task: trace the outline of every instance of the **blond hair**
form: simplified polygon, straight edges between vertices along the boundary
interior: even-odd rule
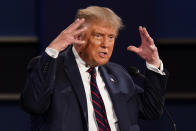
[[[79,18],[79,19],[84,18],[87,23],[90,23],[96,21],[103,21],[107,22],[112,26],[118,31],[121,29],[122,29],[123,25],[121,18],[114,13],[111,9],[104,7],[94,6],[90,6],[84,9],[79,9],[76,15],[76,19]]]

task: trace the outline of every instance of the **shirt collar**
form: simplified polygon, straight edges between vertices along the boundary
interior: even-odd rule
[[[78,66],[79,68],[80,69],[84,71],[87,71],[90,67],[90,66],[86,64],[86,62],[82,60],[75,48],[73,45],[72,50],[74,55]],[[95,67],[97,73],[98,70],[98,66]]]

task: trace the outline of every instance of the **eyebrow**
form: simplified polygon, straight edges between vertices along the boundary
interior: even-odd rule
[[[103,36],[105,34],[98,31],[93,31],[92,34],[95,35],[93,34],[98,34]],[[116,37],[118,35],[114,34],[108,34],[108,36],[112,36]]]

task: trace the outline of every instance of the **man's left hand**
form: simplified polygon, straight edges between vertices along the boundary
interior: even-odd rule
[[[139,26],[139,31],[141,39],[141,45],[139,47],[131,46],[128,47],[127,50],[134,52],[140,56],[142,58],[148,62],[148,63],[153,65],[158,68],[160,67],[161,61],[159,57],[158,51],[156,45],[155,47],[154,41],[150,36],[147,31],[145,27]]]

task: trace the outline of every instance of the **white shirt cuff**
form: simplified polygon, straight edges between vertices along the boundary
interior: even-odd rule
[[[53,58],[57,58],[59,54],[59,51],[52,48],[47,47],[45,50],[45,51],[49,56]]]
[[[153,71],[162,75],[166,75],[164,71],[163,73],[163,64],[161,60],[160,68],[161,69],[159,69],[153,65],[148,63],[147,61],[146,64],[146,65],[149,70]]]

